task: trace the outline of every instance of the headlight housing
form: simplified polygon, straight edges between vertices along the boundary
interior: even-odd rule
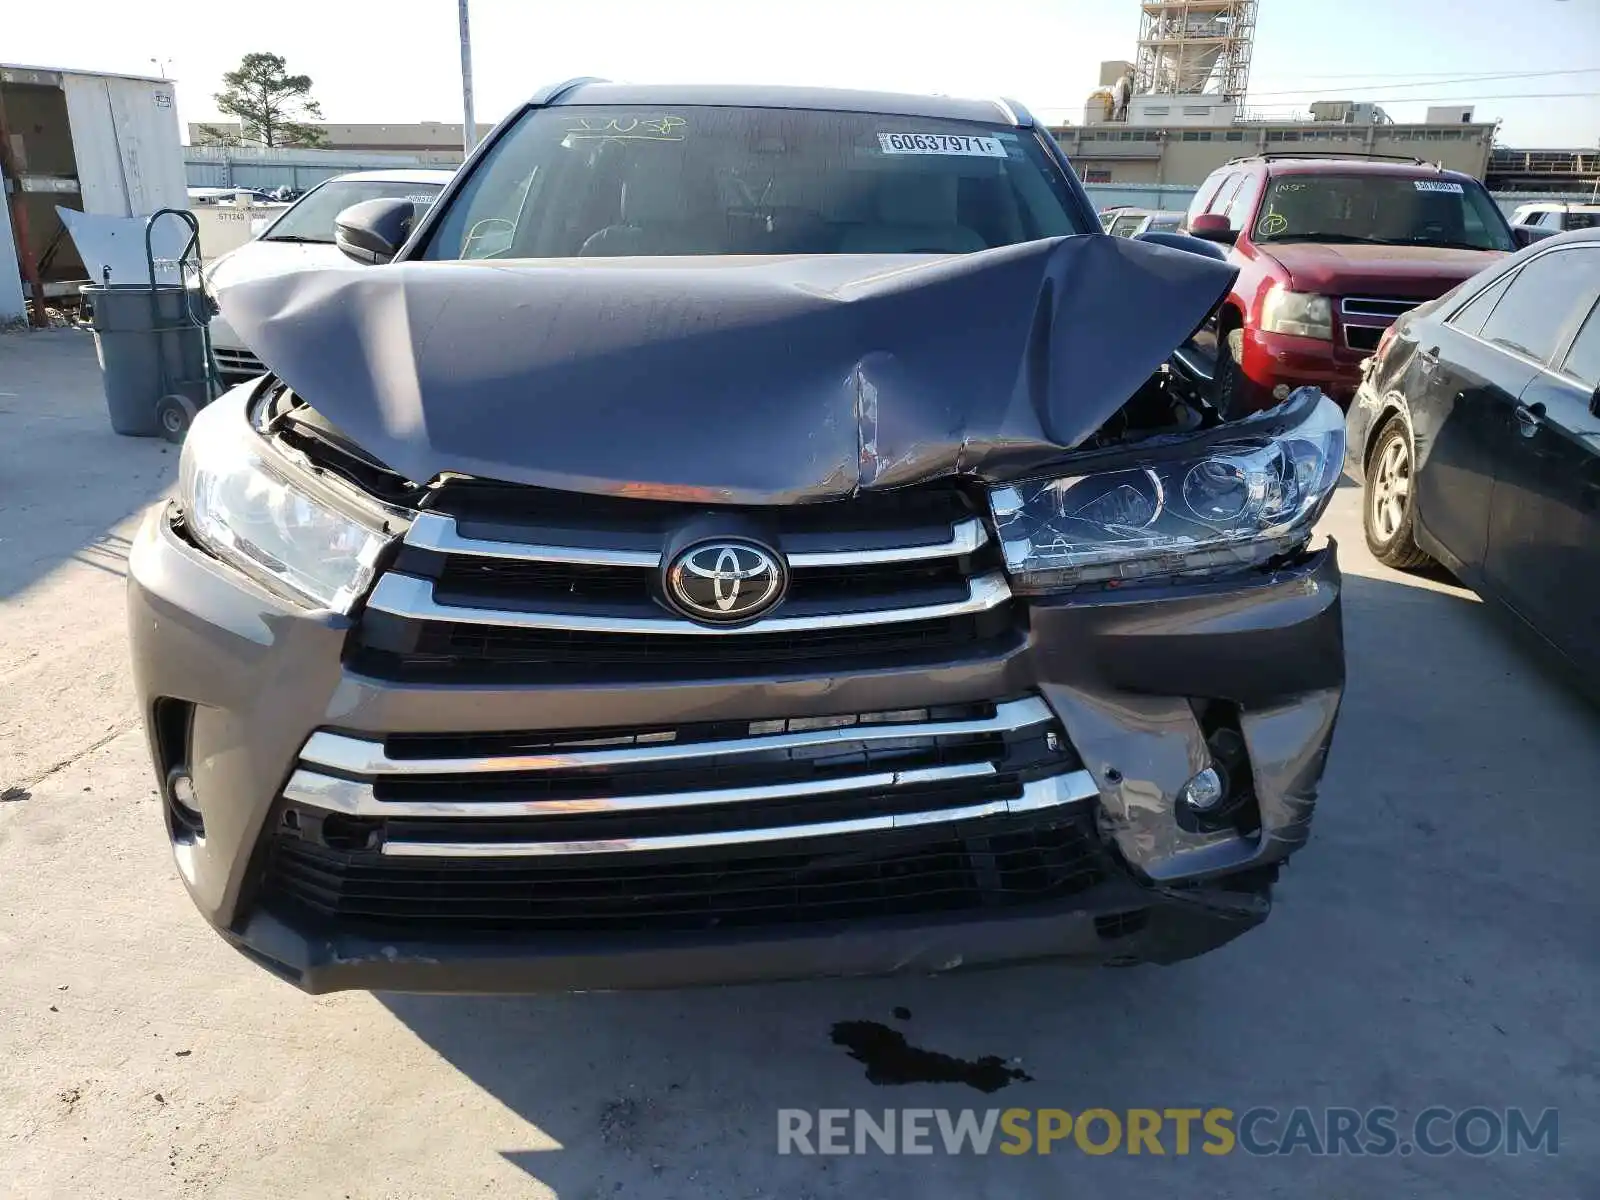
[[[1345,419],[1335,403],[1324,395],[1299,424],[1274,436],[1250,436],[1249,421],[1237,425],[1238,438],[1217,443],[1189,458],[1165,457],[1125,469],[1021,483],[992,489],[989,499],[1015,591],[1033,593],[1162,577],[1218,575],[1252,567],[1303,546],[1342,474]]]
[[[1263,332],[1295,335],[1332,341],[1332,302],[1328,296],[1290,291],[1280,288],[1272,288],[1263,299],[1260,327]]]
[[[372,583],[380,553],[392,538],[380,530],[341,512],[293,481],[290,470],[251,428],[241,400],[223,398],[198,414],[185,441],[181,462],[179,494],[190,535],[203,548],[272,589],[321,608],[347,614]]]

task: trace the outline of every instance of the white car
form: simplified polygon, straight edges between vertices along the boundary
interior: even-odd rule
[[[1511,224],[1547,229],[1554,233],[1600,225],[1600,204],[1576,202],[1536,202],[1522,205],[1515,210],[1511,218]]]
[[[1103,218],[1102,223],[1106,232],[1116,237],[1133,238],[1151,230],[1175,233],[1179,231],[1186,214],[1182,210],[1168,211],[1133,208],[1121,208],[1109,214],[1109,220]]]
[[[282,271],[346,264],[350,261],[334,246],[334,220],[340,212],[351,205],[372,199],[407,198],[417,204],[419,214],[432,204],[454,173],[448,170],[398,169],[349,173],[320,183],[283,212],[255,238],[220,257],[205,270],[208,286],[215,290],[241,280]],[[212,351],[223,382],[229,384],[260,375],[266,369],[220,314],[210,320]]]

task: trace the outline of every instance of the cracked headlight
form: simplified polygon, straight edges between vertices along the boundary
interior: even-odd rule
[[[379,555],[391,537],[314,497],[309,490],[298,486],[250,426],[240,402],[222,398],[196,416],[182,451],[179,492],[189,533],[202,548],[280,593],[285,592],[314,606],[346,614],[371,585]]]
[[[1249,422],[1239,423],[1237,439],[1214,444],[1193,458],[1165,456],[1131,468],[1015,484],[992,489],[990,500],[1010,576],[1017,591],[1038,592],[1163,577],[1216,575],[1248,568],[1303,546],[1341,476],[1344,450],[1344,418],[1335,403],[1324,396],[1299,424],[1274,436],[1249,436]]]

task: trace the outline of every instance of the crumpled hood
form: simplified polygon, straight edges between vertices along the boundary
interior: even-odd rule
[[[961,256],[817,256],[408,263],[275,274],[222,288],[218,302],[233,327],[280,378],[367,452],[417,482],[448,472],[582,492],[756,504],[829,499],[958,473],[1012,479],[1078,445],[1127,401],[1227,292],[1235,271],[1214,259],[1130,240],[1091,235],[1034,242]]]

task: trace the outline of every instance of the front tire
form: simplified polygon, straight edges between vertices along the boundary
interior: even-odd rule
[[[1363,503],[1363,523],[1367,546],[1377,561],[1397,569],[1419,568],[1432,560],[1417,545],[1414,534],[1415,506],[1415,480],[1414,453],[1408,428],[1400,417],[1393,417],[1383,428],[1373,452],[1368,470]]]
[[[1246,415],[1245,398],[1248,383],[1240,365],[1243,355],[1243,328],[1219,331],[1216,344],[1217,350],[1213,379],[1212,402],[1222,420],[1230,421]]]

